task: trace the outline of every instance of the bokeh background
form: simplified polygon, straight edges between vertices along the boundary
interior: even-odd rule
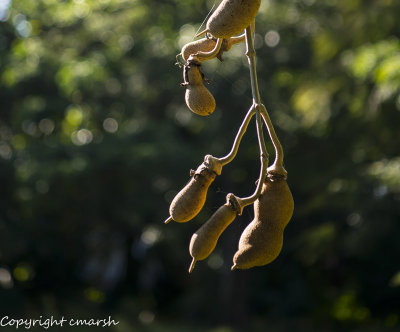
[[[15,318],[61,317],[74,318],[102,318],[110,316],[121,323],[110,331],[202,331],[219,332],[254,331],[400,331],[400,24],[400,1],[389,0],[263,0],[256,21],[257,66],[262,99],[268,109],[286,153],[285,166],[289,173],[288,181],[295,200],[295,213],[285,232],[285,244],[279,258],[267,267],[231,272],[230,268],[241,231],[253,217],[251,206],[224,232],[214,253],[205,261],[198,263],[192,275],[186,273],[190,262],[188,243],[193,232],[223,203],[228,192],[243,196],[252,193],[259,170],[258,148],[254,120],[250,125],[237,156],[212,185],[204,210],[191,222],[163,224],[171,200],[189,179],[189,170],[198,166],[206,154],[225,155],[251,102],[250,78],[243,45],[237,45],[224,55],[224,61],[211,60],[202,65],[218,109],[206,119],[193,114],[185,107],[181,69],[174,65],[176,55],[184,44],[191,41],[215,1],[183,0],[0,0],[0,315]],[[70,330],[87,331],[97,328],[81,327]]]

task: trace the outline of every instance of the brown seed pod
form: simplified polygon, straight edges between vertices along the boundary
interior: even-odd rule
[[[222,232],[233,222],[238,212],[238,208],[232,198],[234,199],[234,195],[230,194],[227,197],[227,202],[216,211],[205,224],[202,225],[192,236],[190,241],[189,250],[190,254],[193,258],[188,272],[191,273],[197,261],[206,259],[213,251]]]
[[[264,182],[261,195],[254,203],[254,219],[245,229],[240,237],[238,250],[234,256],[232,269],[247,269],[256,266],[260,266],[268,264],[274,260],[279,254],[282,248],[283,240],[283,231],[293,215],[294,203],[292,195],[286,181],[285,177],[274,177],[269,174]]]
[[[186,222],[194,218],[200,211],[205,203],[207,192],[209,187],[216,177],[216,173],[213,171],[203,163],[198,167],[196,171],[191,171],[192,178],[188,183],[175,197],[171,203],[169,211],[171,217],[166,220],[166,224],[171,219],[180,223]]]
[[[215,99],[207,88],[203,85],[203,75],[200,69],[201,65],[194,63],[190,63],[184,66],[184,78],[185,82],[181,85],[186,86],[185,101],[189,109],[193,112],[199,115],[204,116],[210,115],[214,112],[216,105]]]
[[[197,40],[184,45],[180,54],[186,63],[191,55],[195,55],[199,52],[211,52],[215,47],[217,42],[217,38],[204,38]],[[223,53],[229,51],[232,46],[236,44],[244,41],[245,38],[243,34],[242,36],[234,37],[227,39],[223,39],[221,47],[219,51],[215,56],[221,61],[223,61],[222,57]]]
[[[203,38],[189,43],[183,46],[181,53],[182,58],[186,61],[187,61],[190,56],[191,55],[195,54],[198,52],[209,52],[213,50],[216,44],[216,39],[214,38]]]
[[[208,20],[207,23],[205,32],[211,33],[213,37],[222,38],[227,38],[239,34],[253,22],[260,6],[261,0],[223,0]],[[201,33],[197,35],[203,34]]]

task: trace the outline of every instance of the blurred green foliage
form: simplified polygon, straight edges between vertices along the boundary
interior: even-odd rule
[[[285,149],[288,179],[295,201],[295,214],[286,231],[283,251],[276,261],[265,267],[230,273],[231,260],[241,231],[252,218],[251,207],[224,233],[213,255],[206,262],[200,262],[191,276],[186,273],[190,260],[187,247],[192,234],[224,200],[227,192],[245,195],[253,191],[258,172],[257,141],[253,122],[235,160],[213,184],[204,210],[192,223],[163,225],[170,201],[189,178],[189,170],[200,164],[205,154],[222,155],[229,150],[236,131],[251,102],[250,80],[243,45],[234,46],[222,63],[214,59],[203,66],[218,107],[213,115],[205,119],[192,114],[184,105],[181,70],[173,64],[180,48],[193,37],[215,1],[151,0],[0,0],[0,314],[18,318],[59,317],[90,318],[111,316],[121,322],[113,331],[290,331],[400,331],[400,75],[400,2],[393,0],[263,0],[256,21],[256,48],[261,94]]]

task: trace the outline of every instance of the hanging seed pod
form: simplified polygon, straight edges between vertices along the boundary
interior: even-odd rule
[[[212,36],[219,38],[227,38],[239,34],[253,22],[260,6],[261,0],[223,0],[207,21],[206,30],[198,34],[198,36],[208,32],[212,34]]]
[[[264,182],[261,195],[254,203],[254,219],[245,229],[241,235],[239,242],[239,247],[234,256],[232,269],[247,269],[256,266],[260,266],[268,264],[274,260],[279,254],[282,248],[283,242],[283,231],[293,215],[294,203],[292,195],[286,181],[285,177],[277,177],[269,174]]]
[[[190,56],[191,55],[195,54],[198,52],[209,52],[213,50],[216,44],[216,39],[214,38],[203,38],[189,43],[183,46],[181,53],[181,55],[185,62],[187,61]]]
[[[201,65],[193,62],[184,66],[184,83],[180,84],[183,86],[186,86],[185,99],[187,105],[190,110],[195,113],[202,116],[206,116],[211,114],[214,112],[216,105],[215,99],[206,87],[204,86],[203,81],[204,76],[200,69]]]
[[[183,46],[180,54],[185,62],[187,62],[190,56],[195,55],[199,52],[211,52],[215,47],[217,42],[217,38],[203,38],[198,40],[191,42]],[[221,47],[219,51],[215,56],[221,61],[223,61],[222,57],[223,53],[229,51],[233,45],[243,42],[245,38],[243,34],[242,36],[234,37],[227,39],[223,39]]]
[[[209,187],[214,180],[217,174],[208,166],[206,160],[198,167],[196,171],[191,170],[191,179],[188,183],[175,197],[171,203],[169,211],[171,216],[164,222],[167,223],[173,220],[180,223],[186,222],[194,218],[200,211],[204,205]]]
[[[213,251],[222,232],[231,224],[241,209],[240,208],[236,200],[234,195],[230,194],[227,197],[227,202],[216,211],[205,224],[202,225],[192,236],[190,241],[189,250],[190,254],[193,258],[188,272],[191,273],[197,261],[206,259]]]

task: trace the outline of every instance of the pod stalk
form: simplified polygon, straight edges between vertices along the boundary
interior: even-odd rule
[[[275,159],[274,164],[270,167],[270,171],[276,173],[280,174],[286,177],[287,173],[283,166],[284,152],[281,144],[278,138],[273,125],[266,108],[262,103],[257,107],[260,111],[265,124],[268,130],[269,135],[273,144],[275,151]]]
[[[239,43],[243,42],[245,39],[245,34],[242,34],[238,36],[229,37],[231,38],[227,39],[229,44],[233,45]]]
[[[209,60],[216,57],[218,54],[220,50],[223,40],[222,38],[218,38],[215,46],[214,49],[208,52],[204,52],[200,51],[194,54],[190,55],[187,62],[189,63],[192,62],[199,63],[206,60]]]
[[[222,165],[223,166],[229,163],[235,158],[239,148],[240,143],[247,129],[249,123],[254,114],[255,114],[256,109],[253,104],[247,113],[238,131],[236,136],[232,147],[230,152],[225,156],[220,158],[217,158],[218,160]]]
[[[268,160],[268,156],[261,156],[261,166],[259,178],[257,182],[257,186],[256,189],[252,195],[244,198],[237,198],[238,201],[241,207],[243,208],[255,202],[261,194],[263,184],[265,180],[267,174]]]

